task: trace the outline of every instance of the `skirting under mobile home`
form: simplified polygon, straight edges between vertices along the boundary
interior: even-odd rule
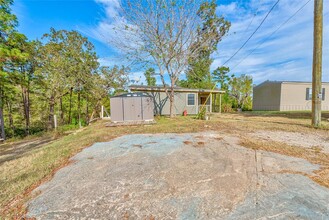
[[[312,82],[304,82],[282,81],[265,81],[259,85],[254,87],[253,92],[253,110],[282,111],[306,111],[312,109]],[[329,98],[328,94],[329,88],[329,83],[325,81],[322,85],[322,110],[327,111],[329,110]]]

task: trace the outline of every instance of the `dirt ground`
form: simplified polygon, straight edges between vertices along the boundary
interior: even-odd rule
[[[314,182],[309,177],[315,174],[321,167],[303,159],[260,150],[254,150],[240,145],[241,135],[258,139],[264,141],[274,141],[288,143],[297,148],[316,148],[321,153],[327,153],[329,148],[326,132],[302,134],[304,132],[284,131],[248,131],[237,134],[233,132],[214,130],[200,133],[178,134],[140,134],[126,135],[115,139],[109,142],[97,143],[73,157],[70,165],[58,171],[52,180],[38,187],[34,192],[35,198],[27,203],[28,211],[27,216],[39,219],[223,219],[329,219],[329,189]]]

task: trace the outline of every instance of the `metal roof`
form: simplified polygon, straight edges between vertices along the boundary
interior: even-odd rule
[[[138,93],[126,93],[118,95],[112,97],[110,98],[123,97],[150,97],[150,95],[146,93],[140,92],[136,92]]]
[[[152,86],[136,85],[132,85],[128,87],[131,91],[135,91],[154,92],[165,92],[165,88],[162,86]],[[221,90],[215,89],[216,90],[206,89],[194,89],[186,88],[175,86],[174,89],[175,92],[186,92],[205,93],[224,93],[226,92]],[[171,90],[169,89],[171,88],[167,87],[168,90]]]
[[[312,84],[312,82],[302,81],[272,81],[269,80],[265,81],[254,87],[256,87],[261,86],[267,84]],[[329,82],[322,82],[322,84],[329,84]]]

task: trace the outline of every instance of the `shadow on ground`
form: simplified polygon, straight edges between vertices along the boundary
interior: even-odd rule
[[[0,145],[0,165],[1,165],[6,162],[9,161],[22,157],[26,154],[30,153],[34,150],[38,149],[55,140],[53,139],[55,138],[48,137],[46,138],[42,138],[34,140],[28,140],[22,141],[18,143],[7,143]]]

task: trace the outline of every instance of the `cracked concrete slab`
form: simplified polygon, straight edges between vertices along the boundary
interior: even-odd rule
[[[72,158],[73,163],[57,172],[52,180],[42,185],[34,191],[36,197],[28,203],[28,211],[27,216],[39,219],[216,219],[284,219],[288,218],[311,219],[329,219],[329,190],[313,182],[303,174],[310,174],[319,167],[304,160],[272,153],[247,149],[238,145],[239,139],[233,136],[226,136],[214,133],[198,133],[196,134],[175,134],[127,135],[106,143],[98,143],[84,150]]]

